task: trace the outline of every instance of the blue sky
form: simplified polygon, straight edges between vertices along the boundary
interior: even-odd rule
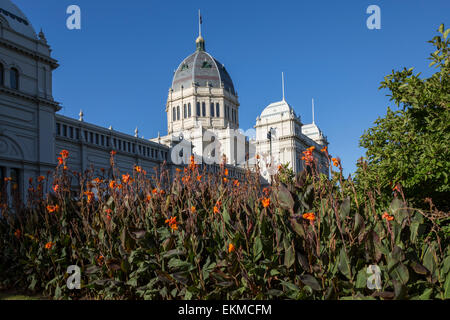
[[[380,81],[394,69],[413,67],[427,77],[433,72],[427,59],[432,48],[427,42],[434,36],[440,23],[450,26],[450,0],[408,0],[284,1],[244,1],[240,0],[214,1],[152,1],[131,0],[126,2],[99,0],[13,0],[28,17],[37,31],[42,27],[53,50],[52,55],[60,62],[60,66],[54,73],[53,90],[54,98],[62,103],[64,115],[74,117],[83,109],[86,121],[132,134],[137,125],[144,138],[152,138],[167,132],[165,104],[174,71],[182,60],[194,51],[198,31],[197,12],[201,8],[203,19],[203,34],[208,52],[225,65],[232,78],[240,100],[240,125],[245,131],[253,126],[257,115],[270,103],[281,99],[281,71],[285,72],[286,86],[286,98],[305,124],[311,122],[311,98],[315,98],[316,122],[328,137],[330,154],[341,157],[346,174],[353,173],[357,159],[365,153],[358,145],[361,134],[378,118],[385,114],[387,106],[392,106],[386,92],[378,90]],[[67,7],[73,4],[80,6],[82,17],[82,30],[66,29]],[[370,30],[366,27],[367,7],[374,4],[381,8],[381,30]]]

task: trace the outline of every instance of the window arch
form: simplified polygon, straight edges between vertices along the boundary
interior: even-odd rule
[[[10,87],[17,90],[19,87],[19,73],[17,69],[15,68],[11,68],[10,71]]]

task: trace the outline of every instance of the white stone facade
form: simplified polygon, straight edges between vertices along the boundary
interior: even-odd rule
[[[206,52],[203,37],[196,40],[197,50],[183,61],[176,71],[168,96],[166,107],[168,130],[167,135],[148,140],[126,134],[84,122],[81,114],[78,120],[59,115],[60,104],[52,98],[52,72],[59,66],[57,61],[51,57],[51,50],[42,31],[37,35],[27,18],[10,0],[0,0],[0,179],[2,184],[5,177],[13,177],[13,182],[8,187],[16,185],[22,195],[26,194],[28,179],[43,175],[55,168],[60,151],[65,149],[70,152],[69,163],[70,169],[81,172],[92,167],[96,170],[109,167],[110,151],[116,150],[116,163],[121,171],[130,171],[134,165],[139,165],[149,172],[165,162],[172,171],[181,158],[187,163],[189,154],[193,153],[198,161],[212,159],[221,162],[224,154],[233,177],[243,177],[241,168],[253,163],[254,155],[268,153],[270,148],[267,132],[272,128],[274,134],[272,156],[282,163],[288,163],[296,173],[302,169],[301,154],[307,147],[314,145],[318,150],[327,144],[327,140],[315,124],[304,125],[284,99],[266,107],[255,123],[256,137],[249,140],[239,129],[239,100],[230,76],[223,65]],[[188,146],[189,152],[179,152],[180,142]],[[316,153],[320,163],[324,162],[323,155]]]

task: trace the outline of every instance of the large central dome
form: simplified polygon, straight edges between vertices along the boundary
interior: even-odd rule
[[[200,36],[197,40],[197,51],[192,54],[182,61],[175,73],[172,83],[172,90],[177,91],[182,88],[189,88],[195,84],[202,87],[213,86],[211,87],[219,88],[223,87],[224,89],[229,91],[236,96],[232,80],[230,76],[223,65],[204,50],[204,41]]]
[[[34,29],[28,19],[20,9],[14,4],[9,0],[0,0],[0,17],[4,18],[7,22],[10,28],[11,28],[17,32],[34,39],[36,39],[36,34]]]

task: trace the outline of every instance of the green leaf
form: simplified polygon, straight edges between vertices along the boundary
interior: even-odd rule
[[[310,287],[314,290],[316,291],[320,291],[321,289],[321,287],[319,283],[316,278],[311,275],[305,274],[307,275],[301,275],[300,278],[301,282],[306,285]]]
[[[254,260],[255,262],[260,259],[263,251],[263,247],[262,242],[260,237],[259,236],[255,238],[255,241],[253,245],[253,254]]]
[[[409,279],[409,273],[407,268],[403,263],[399,263],[390,273],[392,276],[402,284],[407,284],[407,283]]]
[[[342,203],[340,207],[340,218],[344,221],[347,216],[349,215],[350,211],[350,199],[348,196]]]
[[[284,264],[288,269],[294,264],[295,260],[295,251],[291,244],[285,251]]]
[[[343,246],[340,251],[339,258],[339,262],[338,267],[341,273],[347,277],[349,279],[351,279],[351,271],[350,262]]]

